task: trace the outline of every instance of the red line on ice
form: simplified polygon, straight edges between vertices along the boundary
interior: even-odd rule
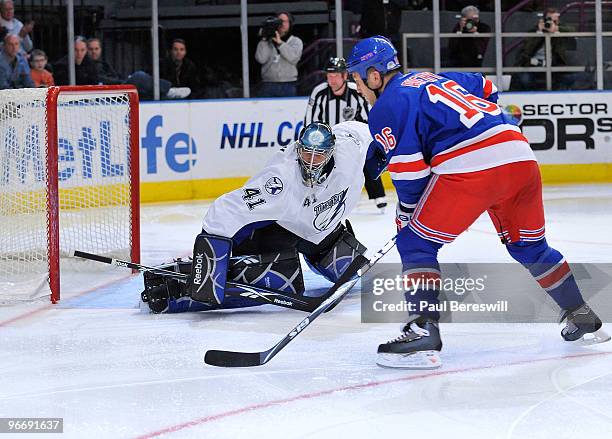
[[[432,372],[418,375],[413,375],[361,384],[347,386],[316,392],[299,395],[283,399],[275,400],[243,407],[233,410],[199,418],[172,426],[139,436],[135,439],[148,439],[175,432],[183,429],[200,425],[221,419],[245,413],[276,406],[282,405],[301,400],[311,399],[332,394],[336,392],[348,391],[374,387],[400,382],[411,381],[425,378],[489,369],[506,366],[522,365],[554,360],[572,359],[579,358],[596,356],[611,355],[612,352],[597,352],[593,353],[586,353],[519,361],[502,364],[498,364],[472,367],[443,371]]]

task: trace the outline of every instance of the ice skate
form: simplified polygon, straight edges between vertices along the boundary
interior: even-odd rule
[[[599,318],[586,303],[576,309],[572,310],[563,310],[560,319],[560,323],[566,320],[566,325],[561,332],[561,336],[567,341],[582,345],[589,345],[601,343],[609,341],[611,337],[605,331],[601,330],[602,322]]]
[[[439,353],[442,348],[442,342],[440,338],[438,324],[436,321],[415,315],[402,328],[402,334],[398,337],[386,343],[379,345],[376,363],[384,367],[410,369],[433,369],[441,366],[441,361]]]

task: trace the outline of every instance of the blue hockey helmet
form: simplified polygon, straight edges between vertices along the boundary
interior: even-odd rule
[[[383,75],[390,71],[401,68],[397,55],[397,51],[391,42],[385,37],[378,35],[359,41],[353,48],[347,60],[347,69],[349,73],[358,73],[362,79],[367,82],[367,72],[369,68],[373,68],[378,71]]]
[[[298,160],[304,182],[310,186],[320,182],[321,178],[324,174],[325,167],[331,160],[335,146],[335,137],[330,126],[321,122],[313,122],[303,129],[296,143],[296,149],[298,156]]]

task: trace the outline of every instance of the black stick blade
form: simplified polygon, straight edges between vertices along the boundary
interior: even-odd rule
[[[224,367],[249,367],[262,365],[266,362],[263,353],[254,353],[238,352],[214,350],[208,350],[205,355],[204,359],[205,363],[213,366]]]

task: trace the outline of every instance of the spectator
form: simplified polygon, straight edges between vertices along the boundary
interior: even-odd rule
[[[14,17],[14,2],[11,0],[0,0],[0,27],[5,28],[8,34],[19,36],[20,42],[20,51],[24,54],[30,52],[33,48],[32,40],[29,34],[32,32],[34,25],[34,20],[27,20],[25,26],[21,21]]]
[[[87,48],[86,39],[81,36],[77,36],[74,43],[75,65],[75,73],[76,85],[97,85],[99,82],[96,65],[87,54]],[[68,56],[66,55],[54,64],[54,73],[56,84],[61,85],[69,85],[69,79]]]
[[[199,85],[198,70],[194,62],[187,58],[187,50],[185,40],[178,38],[172,41],[170,52],[169,56],[164,59],[160,64],[160,77],[170,82],[173,88],[189,88],[192,96],[196,95],[199,90]]]
[[[516,62],[516,66],[527,67],[542,67],[546,65],[545,41],[544,37],[533,37],[524,40]],[[574,32],[574,27],[561,24],[559,11],[554,8],[548,8],[545,12],[544,17],[539,20],[533,31],[541,34],[545,33]],[[551,38],[551,56],[552,66],[563,66],[568,65],[568,50],[575,50],[575,38]],[[516,90],[532,90],[543,86],[545,74],[536,72],[521,72],[513,76],[512,88]],[[569,73],[555,73],[553,77],[553,82],[557,88],[571,88],[573,83],[579,76]]]
[[[297,95],[297,79],[298,75],[297,66],[302,54],[303,42],[299,37],[292,35],[294,19],[289,12],[279,12],[276,17],[281,21],[271,38],[262,33],[262,37],[257,46],[255,55],[256,61],[262,65],[261,72],[262,81],[259,92],[261,97],[280,97]]]
[[[31,70],[31,77],[34,83],[34,87],[47,87],[55,85],[53,75],[49,71],[45,69],[48,59],[44,51],[38,49],[34,49],[31,53],[30,61],[32,69]]]
[[[489,41],[488,37],[479,38],[471,37],[467,38],[451,38],[448,45],[449,59],[452,67],[482,67],[484,57]],[[479,33],[487,33],[491,32],[491,27],[479,19],[479,9],[475,6],[470,5],[465,7],[461,11],[461,16],[452,31],[456,33],[472,34]]]
[[[124,82],[119,75],[108,62],[102,59],[102,49],[100,40],[97,38],[89,38],[87,41],[87,52],[90,59],[95,63],[99,83],[107,85],[120,84]]]
[[[111,65],[102,59],[102,52],[101,41],[97,38],[91,38],[87,40],[87,47],[88,55],[96,66],[96,71],[98,75],[98,80],[103,84],[110,85],[127,83],[134,85],[138,88],[139,95],[142,100],[152,100],[154,96],[153,89],[153,78],[147,73],[143,71],[137,71],[132,74],[124,81]],[[163,99],[170,99],[183,98],[190,95],[190,89],[184,87],[180,88],[173,88],[170,82],[160,78],[160,97]]]
[[[304,121],[304,127],[313,122],[324,122],[331,126],[347,121],[368,122],[369,105],[365,98],[358,93],[356,84],[348,81],[348,74],[345,59],[333,57],[329,59],[325,67],[326,81],[316,86],[312,92],[308,104]],[[374,200],[377,208],[383,211],[387,204],[383,185],[380,179],[371,179],[366,172],[365,186],[370,200]]]
[[[26,58],[20,51],[21,46],[19,37],[13,34],[7,34],[4,39],[4,44],[0,56],[0,89],[15,88],[29,88],[34,87],[34,83],[31,78],[30,71]]]

